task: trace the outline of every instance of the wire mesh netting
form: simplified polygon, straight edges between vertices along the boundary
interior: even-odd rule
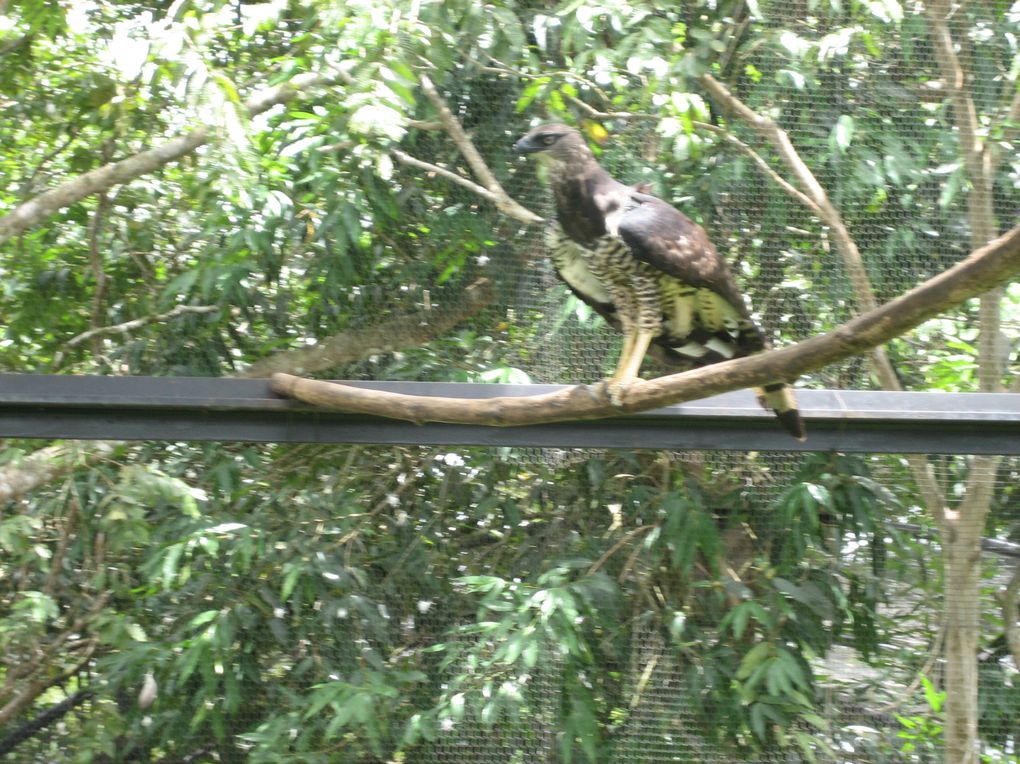
[[[38,737],[28,728],[42,717],[10,712],[27,739],[9,761],[350,762],[641,762],[821,762],[866,764],[944,761],[949,651],[959,640],[976,644],[977,725],[983,761],[1020,762],[1020,679],[1014,618],[1020,570],[1020,462],[1014,457],[616,450],[344,447],[173,443],[132,445],[116,470],[104,464],[32,496],[9,526],[0,521],[0,548],[24,551],[17,533],[40,535],[39,558],[75,561],[38,576],[29,605],[43,614],[59,577],[81,615],[113,605],[86,657],[53,680],[52,704],[75,699],[76,711]],[[967,256],[976,227],[1002,228],[1020,212],[1020,164],[1007,153],[991,193],[989,220],[975,212],[945,80],[923,18],[889,1],[822,13],[811,3],[775,0],[754,11],[760,39],[735,71],[713,62],[751,107],[779,123],[840,214],[864,262],[874,299],[885,302]],[[511,197],[547,220],[554,213],[545,180],[510,147],[540,121],[568,121],[582,127],[603,166],[625,184],[643,184],[705,227],[776,346],[830,331],[862,310],[861,294],[848,276],[846,239],[776,180],[794,176],[778,148],[690,79],[660,88],[653,113],[615,113],[622,87],[649,88],[649,75],[594,58],[583,74],[519,70],[467,55],[436,81],[452,112]],[[416,305],[424,325],[482,275],[496,286],[491,306],[424,348],[382,352],[323,373],[332,377],[591,383],[613,370],[621,338],[557,280],[543,242],[542,226],[513,222],[470,187],[404,167],[400,228],[415,244],[363,237],[387,253],[341,305],[315,304],[318,315],[351,311],[346,329],[364,329]],[[970,304],[887,346],[904,388],[975,389],[978,308]],[[997,116],[1016,56],[1016,35],[961,13],[950,24],[975,75],[966,84],[984,114]],[[406,151],[469,178],[471,170],[422,98]],[[834,364],[796,382],[807,388],[873,389],[878,385],[867,357]],[[975,537],[972,609],[943,584],[957,532]],[[1004,366],[1012,361],[1020,318],[1007,312],[996,340]],[[79,751],[78,737],[106,726],[122,749]],[[858,14],[892,14],[879,46]],[[10,641],[29,669],[42,652],[16,635]],[[529,34],[556,27],[552,16],[529,12]],[[807,55],[818,80],[807,88],[795,61]],[[32,577],[27,567],[0,573],[7,582]],[[682,25],[692,41],[701,18],[696,12]],[[308,275],[295,266],[271,287]],[[1008,145],[1010,125],[988,139]],[[650,359],[643,376],[668,372]],[[470,246],[444,251],[445,237]],[[70,629],[59,640],[91,640]],[[141,703],[150,677],[159,690]]]

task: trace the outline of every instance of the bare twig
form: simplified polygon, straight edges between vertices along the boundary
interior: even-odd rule
[[[208,305],[202,306],[179,305],[164,313],[145,316],[118,324],[91,329],[76,336],[66,342],[62,350],[57,353],[53,363],[54,367],[59,367],[67,350],[85,342],[106,334],[126,334],[147,324],[167,321],[187,313],[200,314],[211,313],[220,310],[219,306]]]
[[[1003,134],[999,140],[989,144],[988,150],[990,154],[988,165],[989,169],[993,176],[1001,166],[1002,162],[1007,155],[1003,144],[1012,142],[1020,132],[1020,88],[1016,80],[1006,83],[1013,89],[1013,93],[1010,105],[1001,123]]]
[[[899,709],[905,702],[911,698],[921,684],[923,678],[928,676],[937,661],[942,657],[942,647],[946,632],[946,626],[942,623],[929,650],[929,655],[925,663],[915,675],[910,684],[905,688],[890,702],[876,710],[876,714],[884,714]]]
[[[418,159],[398,149],[392,149],[390,153],[401,163],[436,174],[464,187],[493,203],[499,204],[499,197],[488,189],[452,171],[435,164]]]
[[[730,131],[712,124],[694,121],[693,126],[698,129],[705,130],[718,135],[727,142],[735,146],[753,160],[757,166],[783,190],[789,195],[820,217],[824,216],[823,211],[813,199],[796,188],[771,167],[765,159],[752,148],[734,136]]]
[[[15,696],[0,709],[0,724],[6,725],[31,703],[49,688],[59,684],[78,673],[90,660],[99,642],[98,638],[94,637],[86,641],[84,653],[80,659],[72,666],[55,676],[45,676],[35,680],[19,684]],[[85,626],[84,622],[75,625]],[[94,611],[91,615],[95,615],[99,611]]]
[[[0,467],[0,504],[13,500],[78,468],[92,465],[110,456],[120,444],[112,441],[94,441],[86,449],[76,442],[72,442],[46,447]]]
[[[480,184],[492,194],[494,202],[499,210],[511,217],[528,224],[542,222],[542,218],[519,204],[507,194],[444,101],[427,75],[421,75],[420,80],[423,91],[436,110],[443,127],[465,159]]]
[[[437,308],[430,312],[400,317],[372,327],[341,332],[311,347],[279,352],[257,362],[237,376],[244,378],[262,378],[278,371],[308,373],[359,360],[380,352],[419,345],[443,334],[490,304],[494,298],[491,282],[481,279],[465,290],[456,304],[447,309]],[[125,444],[115,441],[94,441],[85,447],[73,441],[43,448],[0,467],[0,504],[17,499],[79,468],[88,467],[108,458]],[[180,306],[180,312],[216,310],[216,306]],[[122,324],[108,329],[119,331]],[[88,337],[79,337],[76,342],[85,341]]]
[[[437,121],[413,120],[407,120],[406,126],[416,129],[426,131],[441,131],[443,127],[442,123]]]
[[[485,58],[496,66],[488,67],[474,59],[469,54],[464,53],[465,57],[482,70],[506,75],[528,80],[546,79],[553,77],[559,77],[577,82],[590,89],[600,97],[607,105],[613,101],[607,93],[592,80],[569,70],[547,71],[537,74],[514,68],[484,51],[480,51]],[[614,71],[630,76],[634,76],[627,72],[616,68]]]
[[[860,312],[872,310],[877,304],[863,260],[839,213],[829,199],[824,189],[798,154],[786,132],[773,120],[752,110],[735,96],[721,83],[709,74],[705,74],[699,79],[713,97],[730,111],[738,116],[756,131],[762,138],[771,143],[813,203],[812,208],[832,231],[834,240],[841,254],[853,287]],[[882,363],[889,368],[879,373],[885,385],[886,377],[890,380],[889,389],[896,389],[895,374],[885,358]]]
[[[24,35],[8,42],[1,46],[0,47],[0,58],[5,57],[30,41],[32,35]],[[0,8],[0,14],[4,11]]]
[[[699,130],[710,132],[718,136],[723,140],[733,145],[752,159],[760,169],[787,193],[816,214],[821,215],[821,211],[815,201],[787,181],[769,165],[767,161],[751,147],[733,135],[731,131],[713,124],[692,120],[692,125]],[[663,115],[640,112],[607,112],[598,110],[576,97],[570,95],[569,99],[589,116],[595,119],[630,120],[661,120]]]
[[[59,720],[76,707],[93,697],[95,691],[89,687],[78,691],[46,709],[8,734],[0,740],[0,756],[7,754],[15,750],[20,744],[29,739]]]
[[[586,574],[591,575],[598,571],[607,560],[611,557],[620,549],[641,533],[651,530],[658,526],[650,524],[648,525],[643,525],[631,530],[604,553],[600,557],[589,569]]]
[[[70,126],[66,128],[67,139],[43,156],[32,171],[21,185],[21,194],[23,197],[28,195],[34,186],[35,179],[48,163],[68,148],[76,139],[78,135],[78,129],[74,126]]]
[[[659,120],[663,119],[662,115],[644,112],[608,112],[598,110],[575,96],[569,96],[569,100],[593,119],[620,120]]]
[[[98,192],[98,202],[90,218],[88,229],[88,248],[90,265],[95,282],[90,313],[90,327],[93,331],[102,325],[103,307],[107,283],[103,254],[100,247],[100,235],[110,203],[108,192],[104,189]],[[105,166],[111,158],[114,144],[112,139],[104,142],[100,159]],[[96,356],[102,355],[102,347],[99,339],[95,336],[93,344],[93,351]]]
[[[971,254],[968,258],[896,299],[854,319],[835,330],[782,349],[651,380],[634,382],[624,393],[622,406],[612,406],[604,385],[569,387],[552,393],[521,398],[498,397],[469,402],[456,398],[414,396],[380,392],[281,374],[272,376],[273,391],[310,403],[348,411],[420,422],[431,421],[506,426],[595,418],[640,411],[758,385],[779,379],[792,379],[833,362],[856,355],[900,335],[937,314],[1020,274],[1020,226]]]

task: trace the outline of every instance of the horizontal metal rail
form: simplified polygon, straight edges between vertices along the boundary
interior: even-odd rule
[[[759,407],[751,391],[740,391],[642,413],[599,420],[500,428],[470,425],[412,423],[314,408],[273,394],[267,380],[216,378],[120,377],[0,374],[0,437],[44,439],[106,439],[123,440],[297,442],[575,448],[631,448],[781,451],[834,451],[868,453],[1020,454],[1020,395],[980,393],[936,393],[818,390],[796,391],[808,432],[807,443],[799,443],[784,432],[770,414]],[[361,387],[409,394],[450,396],[474,399],[495,396],[524,396],[556,390],[562,386],[397,382],[346,382]]]

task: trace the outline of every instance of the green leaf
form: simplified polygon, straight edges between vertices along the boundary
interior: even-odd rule
[[[851,143],[854,132],[854,120],[852,116],[845,114],[839,117],[832,131],[832,140],[841,153],[845,153],[848,149]]]
[[[735,676],[739,680],[747,679],[754,670],[765,660],[769,657],[773,649],[771,643],[765,642],[759,642],[750,649],[744,656],[742,660]]]

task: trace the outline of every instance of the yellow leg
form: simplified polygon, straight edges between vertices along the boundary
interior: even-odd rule
[[[637,331],[633,329],[624,331],[624,339],[617,365],[609,381],[616,382],[619,378],[624,365],[624,360],[632,353]]]
[[[643,329],[638,329],[633,333],[629,347],[625,344],[625,352],[621,354],[618,366],[612,378],[619,384],[627,384],[638,378],[640,368],[651,342],[655,335],[654,331]]]
[[[615,406],[622,405],[622,395],[625,387],[637,378],[640,367],[651,341],[655,335],[653,331],[642,329],[638,329],[625,336],[624,346],[615,372],[607,382],[607,390],[611,403]]]

